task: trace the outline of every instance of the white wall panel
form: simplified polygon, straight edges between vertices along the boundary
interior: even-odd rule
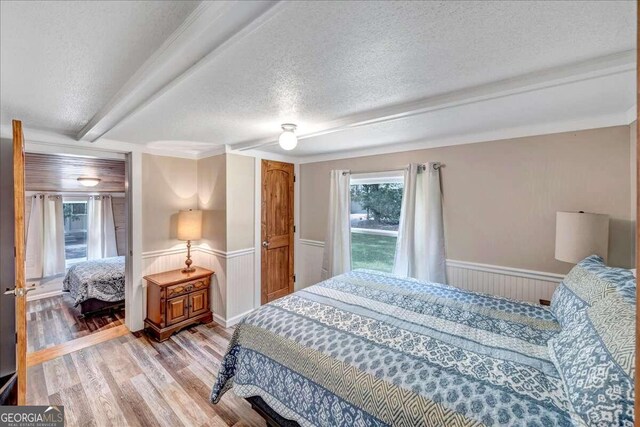
[[[449,284],[464,289],[501,296],[518,300],[539,303],[540,299],[550,300],[557,285],[562,279],[563,275],[514,268],[452,260],[447,260],[447,275]],[[298,281],[296,290],[318,283],[320,279],[324,243],[319,241],[300,239]]]

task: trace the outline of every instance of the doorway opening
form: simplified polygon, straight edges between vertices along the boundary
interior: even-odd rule
[[[124,327],[125,315],[125,268],[128,239],[128,201],[126,196],[127,169],[124,156],[110,155],[104,158],[26,152],[25,157],[25,217],[26,255],[25,259],[26,285],[32,290],[28,293],[26,310],[28,359],[36,357],[38,353],[83,337],[118,327]]]

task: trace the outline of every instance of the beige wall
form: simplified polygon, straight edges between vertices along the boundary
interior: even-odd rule
[[[219,155],[197,160],[197,174],[198,208],[203,210],[203,238],[200,243],[207,245],[212,249],[223,251],[227,251],[226,234],[226,220],[227,216],[226,195],[226,155]]]
[[[197,163],[195,160],[143,154],[142,159],[142,233],[143,237],[142,248],[143,252],[168,249],[179,244],[185,244],[176,238],[177,215],[178,211],[198,207]]]
[[[227,154],[227,179],[227,192],[226,196],[227,204],[227,251],[231,251],[249,248],[254,246],[255,181],[255,160],[253,157],[231,154]]]
[[[175,239],[176,234],[175,223],[177,212],[182,209],[197,208],[203,210],[203,238],[198,243],[220,251],[230,251],[254,247],[254,176],[255,172],[254,159],[250,157],[231,154],[224,154],[196,160],[157,156],[145,154],[143,158],[143,251],[166,249],[182,242]]]
[[[327,212],[329,171],[333,169],[380,170],[401,168],[412,162],[441,161],[445,166],[442,171],[447,259],[559,273],[566,273],[572,265],[554,260],[555,226],[555,212],[562,210],[579,210],[609,214],[611,218],[611,232],[609,261],[611,265],[628,266],[632,264],[633,227],[630,209],[631,192],[630,133],[629,125],[609,128],[446,147],[301,165],[301,239],[324,240]]]

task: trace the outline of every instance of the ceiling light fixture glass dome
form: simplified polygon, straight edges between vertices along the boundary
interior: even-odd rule
[[[101,181],[101,179],[93,177],[81,177],[77,178],[77,180],[82,186],[89,187],[93,187],[98,185]]]
[[[283,131],[279,138],[279,145],[285,150],[290,150],[294,149],[297,145],[298,140],[296,134],[295,136],[295,131],[297,127],[295,124],[282,124],[281,127]]]

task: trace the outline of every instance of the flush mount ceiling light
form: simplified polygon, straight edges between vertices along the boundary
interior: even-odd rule
[[[101,182],[101,179],[92,177],[81,177],[77,178],[77,180],[82,186],[89,187],[93,187],[97,185]]]
[[[283,131],[279,138],[279,145],[285,150],[290,150],[294,149],[297,145],[298,140],[295,134],[295,131],[297,127],[295,124],[282,124],[281,127]]]

